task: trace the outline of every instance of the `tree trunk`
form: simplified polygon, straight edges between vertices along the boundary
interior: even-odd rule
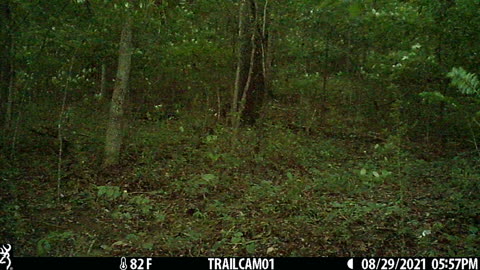
[[[248,48],[245,43],[245,22],[248,18],[248,14],[245,12],[246,0],[241,0],[239,9],[238,32],[238,37],[237,62],[236,76],[235,81],[233,94],[233,98],[231,108],[231,122],[234,127],[238,126],[239,120],[238,106],[242,92],[243,79],[242,76],[243,72],[242,71],[245,67],[245,55]]]
[[[105,152],[104,166],[109,166],[117,164],[119,160],[120,150],[122,144],[123,130],[122,126],[123,119],[125,98],[127,93],[131,66],[132,38],[132,25],[131,18],[127,16],[121,35],[120,45],[119,51],[118,66],[115,85],[113,92],[110,111],[110,118],[107,130]]]
[[[234,121],[234,126],[238,126],[240,120],[244,124],[251,125],[255,123],[259,116],[259,111],[263,104],[265,89],[265,59],[267,46],[265,37],[266,19],[262,20],[261,17],[266,15],[266,8],[262,15],[258,14],[257,3],[253,0],[249,0],[249,9],[246,0],[243,0],[240,6],[239,23],[239,44],[237,64],[237,70],[235,82],[235,89],[233,94],[232,111],[233,118],[238,120]]]

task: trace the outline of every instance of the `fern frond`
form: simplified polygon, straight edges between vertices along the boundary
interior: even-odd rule
[[[451,79],[451,84],[458,88],[461,93],[471,95],[480,95],[480,83],[476,74],[470,73],[465,70],[461,67],[457,68],[454,67],[448,74],[447,72],[447,77]]]

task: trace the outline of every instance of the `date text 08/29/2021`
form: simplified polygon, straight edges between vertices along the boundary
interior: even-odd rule
[[[363,258],[361,261],[361,269],[364,270],[421,270],[425,269],[440,270],[479,270],[478,258]]]

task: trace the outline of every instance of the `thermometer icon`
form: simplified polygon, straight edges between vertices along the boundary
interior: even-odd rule
[[[127,258],[123,257],[121,259],[120,269],[122,270],[126,270],[127,268],[126,259]]]

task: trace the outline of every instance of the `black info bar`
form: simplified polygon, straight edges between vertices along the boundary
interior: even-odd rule
[[[84,257],[9,257],[0,259],[0,270],[47,269],[51,270],[58,269],[68,269],[72,267],[79,269],[145,270],[164,269],[183,269],[228,270],[266,270],[299,269],[313,269],[380,270],[422,270],[426,269],[439,270],[479,270],[478,257],[447,258],[431,257],[418,258],[408,257],[355,257],[351,258],[335,257],[310,257],[306,258],[294,257],[257,258],[253,257],[202,257],[198,258],[188,257]]]

